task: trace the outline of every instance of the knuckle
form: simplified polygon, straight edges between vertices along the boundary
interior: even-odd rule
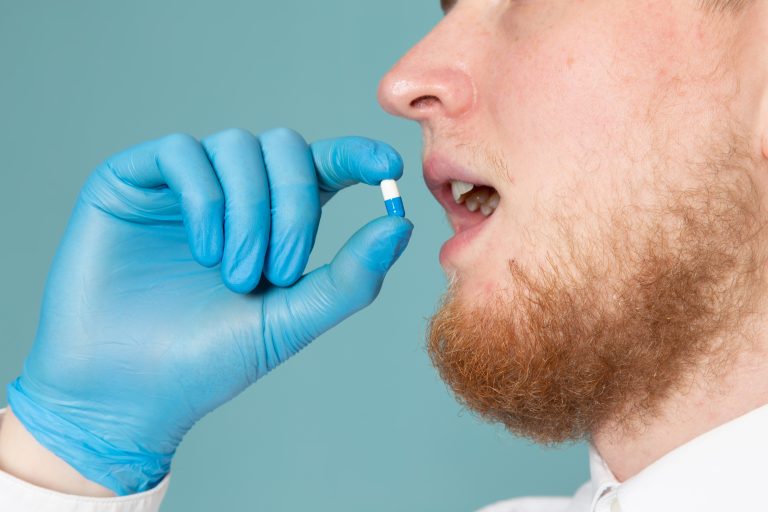
[[[182,133],[176,133],[165,136],[161,139],[160,146],[160,151],[161,155],[166,154],[171,154],[197,147],[199,143],[195,138],[188,134]]]
[[[197,140],[189,134],[183,133],[174,133],[168,135],[163,138],[163,145],[168,147],[179,146],[197,145]]]
[[[292,129],[284,127],[280,127],[268,131],[261,135],[265,141],[277,143],[277,144],[293,142],[298,142],[305,143],[304,139],[299,133]]]
[[[239,146],[253,143],[255,139],[254,135],[247,130],[240,128],[231,128],[221,132],[213,138],[219,144],[227,146]]]

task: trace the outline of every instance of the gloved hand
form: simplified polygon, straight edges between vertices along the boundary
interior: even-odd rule
[[[317,142],[310,147],[295,132],[280,129],[256,137],[241,130],[226,131],[199,142],[188,136],[174,135],[130,149],[107,160],[92,175],[82,191],[49,276],[36,340],[20,377],[8,387],[9,404],[17,417],[38,441],[89,479],[123,495],[150,489],[168,473],[172,457],[184,434],[203,416],[230,399],[334,325],[373,301],[386,273],[407,245],[413,225],[399,217],[378,218],[356,232],[330,263],[302,277],[316,234],[322,206],[336,191],[358,182],[372,184],[402,175],[402,160],[394,149],[382,143],[354,137]]]

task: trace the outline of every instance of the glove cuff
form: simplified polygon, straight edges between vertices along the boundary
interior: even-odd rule
[[[19,378],[7,386],[8,402],[14,414],[34,438],[47,449],[76,469],[82,476],[111,490],[119,496],[134,494],[152,489],[169,473],[173,454],[160,454],[141,451],[125,451],[41,406],[29,397]]]

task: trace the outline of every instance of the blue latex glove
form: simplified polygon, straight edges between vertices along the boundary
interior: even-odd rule
[[[142,145],[111,157],[93,173],[82,191],[47,283],[38,334],[21,376],[8,387],[9,403],[15,414],[36,439],[87,478],[123,495],[150,489],[168,473],[172,457],[184,434],[204,415],[229,400],[334,325],[375,300],[385,274],[407,245],[413,226],[398,216],[378,218],[356,232],[330,263],[302,277],[316,234],[322,206],[336,191],[358,182],[372,184],[402,175],[402,160],[394,149],[382,143],[354,137],[318,142],[309,147],[297,133],[282,129],[257,136],[233,129],[200,141],[179,134]]]

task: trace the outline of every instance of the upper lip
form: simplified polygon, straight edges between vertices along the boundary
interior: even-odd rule
[[[478,186],[486,186],[494,188],[485,178],[474,173],[467,168],[438,155],[434,154],[424,159],[423,166],[423,172],[424,180],[429,190],[442,205],[444,207],[450,211],[451,207],[457,206],[452,200],[446,203],[447,199],[446,195],[439,193],[444,187],[449,186],[452,181],[460,181],[472,184]]]
[[[424,179],[427,186],[433,192],[438,189],[453,181],[461,181],[475,185],[482,185],[492,187],[492,185],[476,174],[464,167],[438,155],[431,155],[424,160],[423,165]]]

